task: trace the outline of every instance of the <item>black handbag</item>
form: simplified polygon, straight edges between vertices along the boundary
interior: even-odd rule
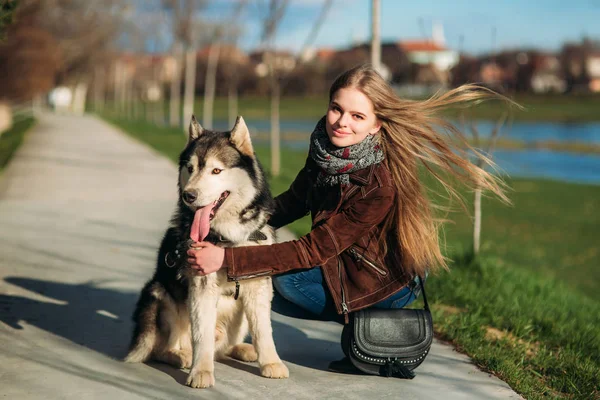
[[[421,364],[429,352],[433,339],[433,326],[432,319],[424,288],[423,279],[419,279],[425,309],[387,309],[367,308],[353,313],[352,323],[349,329],[349,337],[343,341],[347,347],[344,351],[354,365],[363,372],[368,374],[411,379],[415,376],[413,370]]]

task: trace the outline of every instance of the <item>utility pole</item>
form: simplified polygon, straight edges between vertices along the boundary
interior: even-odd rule
[[[373,67],[376,71],[381,72],[381,49],[380,26],[380,0],[372,0],[372,19],[371,46],[371,63]]]
[[[185,56],[185,75],[184,96],[183,111],[182,118],[184,122],[190,120],[194,110],[195,90],[196,66],[196,50],[193,44],[189,43],[186,45]]]

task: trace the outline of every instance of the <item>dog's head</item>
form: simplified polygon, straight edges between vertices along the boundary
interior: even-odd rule
[[[195,213],[192,229],[192,239],[203,240],[207,233],[211,222],[238,215],[255,198],[262,178],[250,138],[249,131],[242,117],[238,117],[232,130],[227,132],[219,132],[203,129],[193,115],[189,127],[188,142],[180,157],[180,167],[179,184],[181,200],[185,206]]]

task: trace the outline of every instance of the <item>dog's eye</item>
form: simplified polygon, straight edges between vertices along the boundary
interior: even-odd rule
[[[190,165],[187,167],[188,174],[189,173],[191,174],[192,173],[194,168],[192,167],[194,166]]]
[[[212,174],[216,175],[221,173],[222,171],[221,169],[215,168],[212,170]]]

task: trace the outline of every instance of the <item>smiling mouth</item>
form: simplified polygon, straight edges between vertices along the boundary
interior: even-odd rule
[[[230,193],[229,191],[224,191],[221,195],[212,208],[210,214],[210,219],[211,221],[214,217],[217,211],[227,198],[228,197]]]
[[[347,132],[339,130],[333,130],[334,133],[339,136],[348,135],[351,133],[349,132]]]
[[[194,216],[190,231],[190,238],[196,242],[203,241],[210,231],[210,223],[223,203],[229,195],[230,191],[224,191],[219,198],[219,199],[203,207],[199,207],[194,213]]]

